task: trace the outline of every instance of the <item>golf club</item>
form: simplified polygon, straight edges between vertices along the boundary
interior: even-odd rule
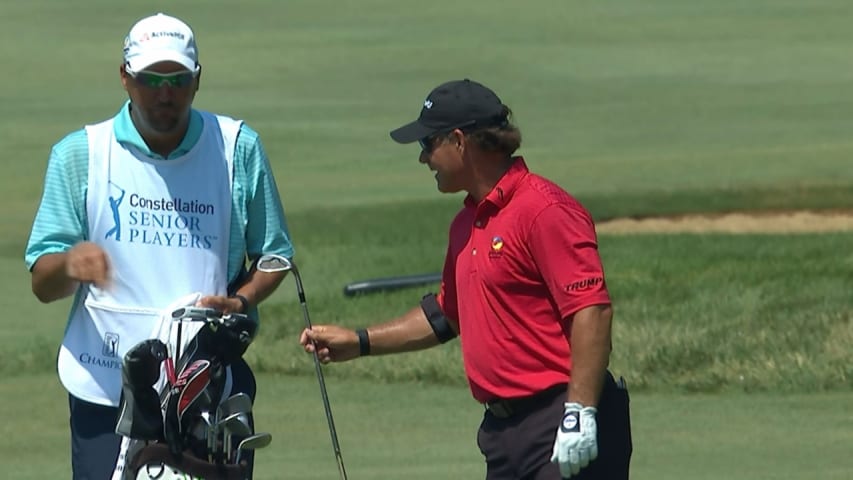
[[[235,463],[239,464],[244,450],[254,450],[266,447],[271,441],[271,434],[267,433],[260,433],[248,437],[242,440],[238,445],[236,454]]]
[[[203,423],[205,430],[205,437],[207,445],[208,459],[209,461],[213,461],[213,454],[215,447],[215,426],[210,415],[208,411],[205,410],[200,413]]]
[[[231,447],[232,435],[238,435],[244,438],[253,434],[251,427],[248,425],[248,421],[245,413],[237,412],[223,419],[218,423],[223,435],[223,449],[225,461],[229,460],[232,454]]]
[[[273,272],[292,271],[294,276],[298,295],[305,323],[308,329],[312,328],[307,306],[306,298],[300,274],[295,264],[288,258],[277,255],[264,255],[258,259],[256,267],[259,272]],[[313,353],[313,358],[330,433],[332,443],[337,462],[340,475],[343,480],[347,479],[346,473],[338,440],[319,357],[315,346]]]
[[[239,392],[222,401],[216,410],[216,422],[235,413],[248,413],[252,411],[252,402],[250,397],[245,393]]]
[[[343,290],[343,294],[348,297],[375,292],[390,291],[405,288],[431,284],[440,282],[442,277],[441,272],[412,275],[369,279],[351,282],[346,285]]]

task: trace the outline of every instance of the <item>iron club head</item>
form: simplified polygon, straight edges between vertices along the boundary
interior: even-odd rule
[[[280,255],[268,254],[260,257],[256,266],[257,270],[264,272],[274,272],[289,271],[295,268],[295,267],[292,261],[286,257]]]
[[[269,445],[271,441],[271,434],[267,433],[258,433],[244,439],[239,443],[236,454],[235,463],[239,463],[242,455],[242,452],[246,450],[253,450],[263,448]]]
[[[253,407],[251,398],[246,393],[240,392],[229,397],[221,402],[216,411],[216,421],[223,419],[234,413],[247,413],[251,412]]]

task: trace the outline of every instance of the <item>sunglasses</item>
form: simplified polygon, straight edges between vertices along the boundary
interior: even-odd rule
[[[428,154],[432,152],[436,145],[438,138],[443,134],[439,133],[440,134],[435,134],[430,136],[419,139],[418,143],[420,147],[423,152]]]
[[[448,136],[450,132],[458,129],[464,132],[469,130],[477,124],[477,121],[469,121],[450,128],[446,128],[426,137],[419,139],[418,143],[422,151],[427,154],[431,153],[433,149],[437,146],[438,140]]]
[[[159,88],[165,85],[170,87],[183,88],[190,86],[196,76],[196,72],[181,72],[169,74],[163,74],[145,71],[133,72],[125,70],[127,74],[131,76],[140,86],[155,89]]]

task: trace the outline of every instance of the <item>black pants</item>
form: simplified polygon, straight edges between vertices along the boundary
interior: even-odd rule
[[[122,437],[114,433],[118,416],[118,408],[93,404],[69,395],[71,438],[72,480],[109,480],[115,468],[121,444]],[[233,382],[232,393],[242,392],[248,394],[254,401],[256,390],[255,378],[251,370],[244,360],[241,359],[231,365]],[[244,458],[248,461],[250,476],[253,466],[253,451],[246,451]],[[254,423],[250,415],[250,423]]]
[[[477,442],[487,462],[486,480],[561,480],[558,464],[550,463],[558,425],[564,412],[565,390],[558,390],[534,403],[529,410],[516,412],[507,418],[499,418],[487,410],[478,432]],[[598,407],[597,420],[598,457],[576,475],[571,480],[627,480],[629,476],[629,465],[632,452],[632,442],[630,428],[629,399],[627,389],[619,387],[608,372]]]

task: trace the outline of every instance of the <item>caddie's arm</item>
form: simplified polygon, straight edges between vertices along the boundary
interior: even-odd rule
[[[571,378],[567,400],[585,406],[597,406],[603,386],[611,350],[612,307],[608,305],[594,305],[582,309],[575,313],[572,321],[571,332],[571,349],[572,363]]]
[[[90,282],[100,287],[106,286],[108,282],[110,267],[108,258],[104,250],[99,246],[90,242],[80,242],[66,252],[46,254],[38,258],[32,269],[32,291],[41,302],[47,303],[64,298],[74,293],[79,286],[81,282]]]
[[[236,312],[241,313],[246,313],[252,308],[257,306],[276,290],[286,275],[287,271],[273,272],[260,272],[253,266],[240,286],[230,296],[206,296],[198,300],[198,306],[213,308],[226,313]]]
[[[245,282],[235,291],[235,295],[238,295],[246,299],[249,307],[258,305],[275,291],[287,274],[287,271],[275,272],[261,272],[253,268],[250,272]]]
[[[72,295],[80,283],[66,275],[66,262],[67,252],[63,253],[46,254],[39,258],[33,267],[31,281],[32,291],[39,301],[47,303]]]

